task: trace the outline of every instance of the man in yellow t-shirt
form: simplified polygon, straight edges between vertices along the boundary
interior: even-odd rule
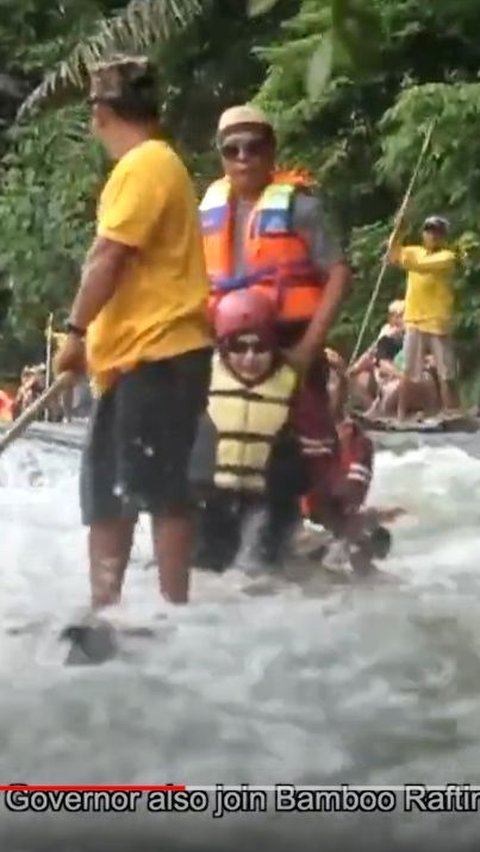
[[[401,239],[394,240],[389,247],[389,260],[408,272],[404,315],[405,331],[404,348],[405,368],[399,395],[398,417],[403,420],[407,412],[410,383],[421,380],[425,367],[425,357],[431,353],[439,379],[442,408],[444,412],[458,408],[459,402],[455,384],[456,365],[451,333],[454,303],[453,282],[456,264],[455,253],[447,247],[448,221],[438,216],[431,216],[425,220],[423,228],[423,245],[401,246]]]
[[[212,348],[207,319],[208,286],[194,189],[186,168],[171,148],[158,138],[156,82],[151,68],[144,57],[119,57],[91,68],[92,130],[116,163],[103,190],[98,208],[96,237],[86,259],[80,287],[70,313],[66,340],[56,359],[56,371],[71,370],[79,374],[89,369],[97,394],[81,469],[81,505],[83,521],[90,529],[92,604],[94,609],[114,603],[119,598],[138,513],[143,510],[153,517],[153,537],[162,593],[172,602],[181,603],[188,599],[191,521],[187,474],[189,459],[199,420],[207,401]]]

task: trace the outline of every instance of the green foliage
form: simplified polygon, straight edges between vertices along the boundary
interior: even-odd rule
[[[0,218],[2,222],[1,265],[10,271],[15,297],[9,316],[9,332],[31,345],[42,336],[49,311],[65,310],[77,284],[83,256],[90,237],[96,197],[104,164],[101,152],[90,142],[85,113],[80,107],[51,114],[26,127],[15,128],[12,132],[11,147],[3,162],[4,170],[2,191],[0,195]]]
[[[247,10],[250,17],[258,16],[270,11],[277,4],[278,0],[247,0]]]
[[[466,225],[478,215],[478,204],[480,185],[480,149],[476,128],[480,120],[480,82],[454,82],[450,83],[434,83],[411,87],[401,92],[394,105],[385,113],[382,123],[383,151],[378,166],[379,175],[396,187],[404,186],[414,166],[415,150],[421,143],[421,139],[434,116],[436,120],[429,156],[426,160],[422,173],[422,181],[416,193],[416,208],[420,210],[431,208],[446,209],[451,217]],[[465,168],[468,163],[468,177],[466,181]]]
[[[480,363],[480,353],[473,340],[478,337],[480,265],[477,237],[471,233],[480,215],[479,169],[480,141],[477,133],[480,87],[476,77],[480,61],[480,48],[474,32],[480,24],[480,8],[474,0],[446,1],[434,6],[415,0],[371,0],[367,8],[374,17],[378,47],[372,64],[364,63],[371,49],[367,38],[362,52],[349,51],[348,60],[335,66],[333,75],[316,100],[308,99],[304,84],[313,46],[321,43],[321,32],[328,32],[330,7],[326,0],[302,0],[296,15],[284,23],[281,34],[260,51],[270,66],[257,100],[274,117],[279,134],[282,158],[309,168],[336,209],[356,273],[354,289],[332,338],[345,352],[351,351],[378,275],[389,232],[419,156],[426,130],[434,116],[437,120],[430,148],[424,161],[407,215],[410,228],[408,239],[416,241],[423,217],[437,211],[452,219],[453,240],[459,251],[457,334],[465,364]],[[404,294],[404,274],[388,269],[367,336],[370,341],[382,321],[389,299]]]
[[[452,220],[452,238],[460,257],[457,283],[459,347],[471,387],[476,388],[475,367],[480,361],[480,241],[476,231],[480,213],[480,82],[479,0],[444,0],[431,4],[418,0],[230,0],[66,0],[58,5],[39,0],[11,3],[0,27],[0,57],[15,83],[34,93],[27,106],[68,94],[71,83],[82,84],[87,57],[120,45],[126,49],[147,49],[161,71],[162,125],[190,164],[200,193],[220,168],[213,143],[218,116],[225,107],[254,98],[270,114],[278,129],[281,162],[311,170],[334,209],[356,273],[352,294],[332,338],[346,353],[351,351],[377,277],[389,232],[418,158],[426,130],[433,116],[438,120],[408,211],[409,240],[416,240],[422,219],[432,212],[444,213]],[[75,105],[40,118],[24,111],[25,123],[9,134],[0,187],[2,234],[0,263],[14,283],[14,299],[5,328],[11,352],[16,340],[24,353],[38,346],[48,311],[67,307],[76,284],[83,254],[91,234],[94,209],[107,164],[89,138],[84,109]],[[403,294],[405,277],[395,269],[387,271],[368,333],[369,340],[382,322],[389,299]]]
[[[272,22],[277,25],[281,14],[297,5],[294,0],[284,0],[278,13],[259,21],[254,34],[251,23],[236,0],[219,0],[203,4],[204,15],[191,17],[189,28],[182,31],[187,11],[198,9],[198,2],[161,0],[153,17],[150,13],[154,2],[143,3],[144,22],[122,14],[121,4],[115,3],[115,17],[107,23],[105,15],[109,10],[105,2],[97,4],[95,14],[85,12],[82,26],[74,29],[70,20],[65,33],[61,31],[62,20],[56,19],[48,28],[41,14],[49,15],[47,4],[34,0],[45,30],[43,42],[37,30],[31,32],[32,45],[24,48],[23,66],[36,69],[36,56],[43,56],[43,66],[57,86],[53,102],[48,87],[35,88],[24,109],[22,122],[12,128],[8,136],[8,151],[1,164],[0,213],[3,231],[0,256],[14,283],[14,301],[3,329],[3,341],[0,345],[0,361],[7,368],[18,359],[31,359],[44,343],[43,335],[47,314],[53,309],[57,323],[68,308],[78,282],[82,259],[92,233],[96,203],[108,164],[90,138],[86,111],[80,106],[33,114],[29,106],[42,103],[42,93],[47,95],[46,106],[56,102],[57,93],[63,97],[61,71],[55,72],[55,62],[68,56],[77,43],[74,34],[84,39],[80,46],[84,56],[91,43],[87,37],[91,33],[95,45],[98,32],[113,32],[126,43],[133,24],[136,28],[131,49],[142,39],[150,41],[149,52],[159,69],[163,128],[187,160],[198,182],[199,192],[218,171],[218,159],[213,143],[219,113],[229,105],[253,97],[264,76],[264,64],[252,51],[255,35],[270,37]],[[83,0],[71,0],[65,6],[70,15],[76,2],[79,16]],[[170,17],[179,11],[179,26],[175,28]],[[128,4],[138,14],[140,3]],[[120,21],[127,19],[126,29],[120,29]],[[154,29],[163,23],[162,36]],[[32,83],[42,82],[33,75]],[[3,31],[0,27],[0,53]]]
[[[118,51],[135,52],[143,52],[153,44],[162,44],[167,42],[202,10],[201,0],[131,0],[114,14],[106,19],[102,14],[98,3],[95,8],[96,14],[88,17],[89,27],[80,34],[86,37],[80,41],[78,30],[69,55],[54,68],[31,93],[22,106],[22,113],[27,113],[33,109],[55,101],[59,96],[68,97],[72,89],[85,87],[87,78],[88,67],[103,57]]]
[[[373,71],[377,63],[382,32],[380,16],[368,0],[313,0],[307,6],[303,4],[302,13],[308,14],[317,36],[308,46],[308,61],[306,79],[306,89],[308,97],[314,101],[320,98],[333,73],[349,71],[355,68],[357,73]],[[278,0],[248,0],[247,6],[250,16],[257,16],[269,11],[275,6]]]
[[[0,329],[5,321],[11,304],[13,293],[11,289],[4,287],[0,289]]]

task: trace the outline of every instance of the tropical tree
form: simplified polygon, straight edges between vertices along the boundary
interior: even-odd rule
[[[4,303],[11,300],[11,307],[0,345],[0,356],[7,364],[11,359],[32,357],[44,343],[43,333],[49,312],[55,311],[60,322],[76,286],[85,249],[91,236],[98,190],[105,176],[107,165],[101,152],[89,136],[87,111],[81,103],[89,65],[99,58],[121,50],[138,51],[152,45],[158,50],[191,22],[202,9],[198,0],[134,0],[113,12],[114,3],[109,0],[73,0],[51,5],[42,0],[31,0],[19,9],[15,21],[0,29],[0,55],[4,55],[13,97],[9,97],[6,123],[10,125],[3,137],[5,153],[1,163],[0,220],[2,224],[2,238],[0,246],[0,268],[8,270],[8,286],[4,286]],[[23,41],[7,63],[7,54],[15,37],[14,24],[22,34]],[[17,119],[12,125],[13,105],[19,108]],[[13,284],[13,300],[8,296]]]
[[[336,330],[337,342],[348,352],[352,347],[378,272],[386,240],[432,119],[436,120],[430,148],[423,164],[408,212],[412,238],[424,214],[438,211],[450,215],[462,265],[458,280],[459,308],[458,332],[467,364],[480,362],[476,347],[480,317],[478,243],[480,144],[476,132],[480,102],[478,77],[480,10],[477,0],[446,0],[431,5],[417,0],[224,0],[69,0],[47,4],[46,0],[29,0],[12,6],[12,18],[0,27],[0,54],[6,70],[8,98],[0,81],[0,116],[8,126],[22,98],[21,121],[0,136],[4,149],[0,203],[3,238],[0,248],[0,268],[14,285],[14,297],[4,337],[13,353],[12,341],[20,341],[24,352],[39,345],[39,333],[48,312],[68,303],[91,230],[97,193],[107,165],[88,134],[88,116],[81,102],[88,64],[99,56],[122,51],[147,51],[161,71],[159,94],[163,125],[190,164],[201,190],[218,168],[213,142],[217,116],[225,106],[255,98],[270,113],[277,127],[282,161],[310,169],[335,212],[356,273],[355,289]],[[390,270],[382,284],[370,334],[380,322],[387,301],[404,288],[401,276]]]
[[[436,119],[430,150],[423,163],[408,214],[412,238],[424,215],[436,210],[446,213],[452,220],[454,238],[464,262],[458,280],[459,299],[458,332],[468,351],[469,365],[480,359],[472,356],[471,339],[478,336],[477,239],[471,232],[478,218],[478,163],[480,144],[475,130],[478,114],[480,49],[474,32],[480,24],[480,7],[472,0],[431,5],[415,0],[372,0],[368,5],[381,35],[373,61],[362,67],[362,55],[357,56],[357,65],[337,65],[316,98],[309,98],[305,86],[315,44],[321,44],[327,24],[321,13],[332,9],[328,0],[302,0],[296,15],[285,21],[280,34],[260,53],[270,65],[257,99],[275,118],[285,158],[308,166],[336,208],[357,274],[355,290],[335,333],[347,350],[352,346],[377,275],[387,236],[418,158],[428,126]],[[380,324],[387,300],[403,291],[403,277],[389,270],[381,290],[371,332]]]

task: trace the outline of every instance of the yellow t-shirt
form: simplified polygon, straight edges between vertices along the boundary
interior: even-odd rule
[[[87,337],[87,355],[90,373],[99,392],[109,387],[115,375],[133,368],[140,362],[166,358],[211,345],[207,315],[208,284],[195,193],[187,170],[172,149],[164,141],[148,140],[131,149],[115,166],[103,190],[98,207],[97,236],[138,249],[129,261],[112,297],[89,327]]]
[[[432,252],[421,246],[407,246],[402,248],[400,255],[400,264],[408,272],[404,318],[406,324],[415,326],[421,331],[433,334],[446,334],[450,331],[453,315],[454,298],[453,283],[456,261],[454,252],[447,248]]]

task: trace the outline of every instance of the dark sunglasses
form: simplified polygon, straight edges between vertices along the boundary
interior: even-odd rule
[[[245,157],[255,157],[263,154],[268,146],[268,141],[264,138],[253,138],[248,140],[235,142],[227,142],[220,146],[220,152],[223,158],[227,160],[236,160],[242,155]]]
[[[264,342],[259,340],[251,342],[240,340],[233,340],[228,342],[228,352],[235,354],[245,354],[250,351],[255,355],[260,355],[265,354],[271,350]]]

